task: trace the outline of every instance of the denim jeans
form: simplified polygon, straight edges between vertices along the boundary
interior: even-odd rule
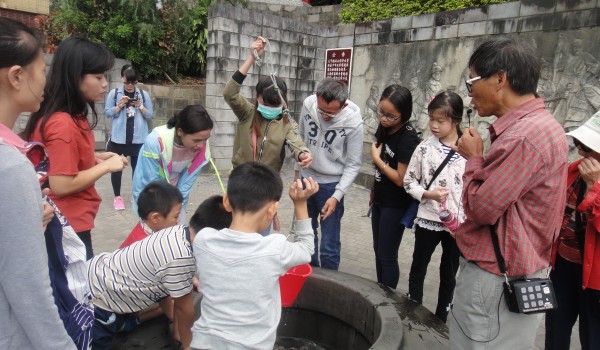
[[[130,314],[118,314],[96,307],[94,309],[94,322],[92,336],[92,348],[95,350],[108,350],[112,348],[113,339],[121,327],[128,318],[135,317]]]
[[[312,266],[335,270],[338,270],[340,261],[341,242],[340,241],[341,221],[344,211],[344,202],[343,198],[337,205],[335,211],[325,220],[320,219],[320,213],[327,200],[334,194],[337,183],[319,183],[319,191],[309,198],[307,203],[308,213],[311,219],[314,233],[314,238],[315,250],[311,260]],[[321,243],[319,246],[318,232],[319,222],[321,227]]]

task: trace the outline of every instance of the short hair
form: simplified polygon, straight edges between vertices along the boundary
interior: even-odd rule
[[[136,81],[140,80],[139,74],[136,68],[131,65],[125,65],[122,70],[121,75],[127,81]]]
[[[235,211],[253,213],[261,209],[271,201],[279,201],[281,197],[283,189],[282,181],[279,175],[274,169],[267,165],[256,162],[246,162],[234,168],[230,175],[227,187],[227,193],[231,207]]]
[[[205,200],[200,204],[191,218],[190,217],[189,225],[196,233],[204,228],[208,227],[219,230],[229,227],[232,221],[232,213],[225,210],[223,203],[223,195],[215,195]]]
[[[180,191],[174,186],[162,180],[158,180],[148,183],[140,193],[137,200],[138,210],[138,214],[141,219],[146,219],[149,214],[153,212],[157,212],[164,217],[167,217],[175,205],[183,203],[183,197]]]
[[[200,105],[187,105],[185,108],[168,120],[167,125],[168,129],[177,128],[181,128],[184,134],[194,134],[201,131],[213,129],[213,121],[212,119],[204,107]]]
[[[540,75],[540,60],[534,52],[531,46],[513,37],[502,36],[490,39],[479,46],[472,55],[469,60],[468,67],[475,70],[479,76],[486,78],[500,71],[506,72],[507,79],[513,91],[519,95],[533,94],[537,91],[537,86]]]
[[[324,99],[326,103],[330,103],[335,100],[339,102],[343,106],[348,98],[348,88],[346,84],[342,81],[331,78],[324,78],[318,85],[316,91],[316,95]]]
[[[276,89],[272,79],[270,76],[265,76],[260,79],[256,86],[256,91],[257,97],[261,96],[264,102],[269,105],[274,106],[280,106],[284,102],[288,105],[287,96],[287,85],[284,80],[278,77],[274,77],[276,82],[282,97],[283,97],[284,101],[282,101]]]

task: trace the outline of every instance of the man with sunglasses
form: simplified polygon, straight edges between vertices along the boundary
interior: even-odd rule
[[[600,276],[600,112],[595,114],[584,124],[567,134],[572,137],[579,154],[583,158],[569,165],[566,194],[567,198],[564,208],[564,217],[558,239],[553,251],[553,268],[551,275],[559,308],[546,313],[545,350],[556,350],[569,349],[573,325],[579,318],[579,338],[582,349],[600,349]]]
[[[348,99],[348,87],[343,82],[330,78],[326,78],[318,84],[316,94],[310,96],[304,100],[299,123],[299,133],[314,158],[309,168],[296,167],[296,177],[312,177],[319,185],[319,191],[310,198],[307,204],[315,236],[315,250],[310,265],[335,270],[339,269],[341,245],[340,239],[341,221],[344,211],[344,196],[358,174],[362,163],[363,132],[363,122],[359,107]],[[318,244],[318,227],[320,222],[321,229],[321,245]]]
[[[545,107],[543,98],[537,98],[536,89],[540,74],[540,62],[530,47],[512,37],[496,37],[480,45],[471,56],[468,64],[469,74],[466,84],[473,107],[483,117],[495,116],[499,118],[489,126],[491,145],[485,157],[482,139],[474,127],[466,128],[455,149],[467,160],[464,176],[463,203],[467,219],[456,232],[456,240],[461,254],[460,267],[449,323],[451,349],[532,349],[543,313],[525,314],[510,312],[503,291],[503,282],[520,277],[547,277],[553,243],[560,229],[564,207],[567,169],[568,144],[562,127]],[[500,252],[506,262],[506,276],[501,273],[492,240],[494,233],[498,239]]]

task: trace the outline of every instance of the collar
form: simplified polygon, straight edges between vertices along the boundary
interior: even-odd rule
[[[0,142],[3,143],[19,148],[23,148],[26,146],[26,142],[23,140],[9,128],[5,125],[0,123]]]
[[[142,220],[140,220],[140,223],[141,227],[145,233],[149,236],[153,234],[153,230]]]
[[[514,108],[504,115],[497,118],[497,120],[492,123],[490,127],[490,140],[493,141],[499,136],[507,129],[517,121],[521,119],[531,113],[538,110],[545,108],[543,98],[534,98]]]

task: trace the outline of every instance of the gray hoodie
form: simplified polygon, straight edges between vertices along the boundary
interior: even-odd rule
[[[317,111],[317,95],[313,94],[304,100],[299,123],[299,133],[312,155],[313,159],[311,166],[306,169],[301,169],[296,164],[296,170],[300,170],[303,177],[311,177],[318,183],[333,183],[338,182],[333,197],[340,201],[358,174],[362,163],[363,137],[364,137],[363,122],[359,107],[351,101],[347,100],[347,106],[334,118],[328,122],[324,121]]]

